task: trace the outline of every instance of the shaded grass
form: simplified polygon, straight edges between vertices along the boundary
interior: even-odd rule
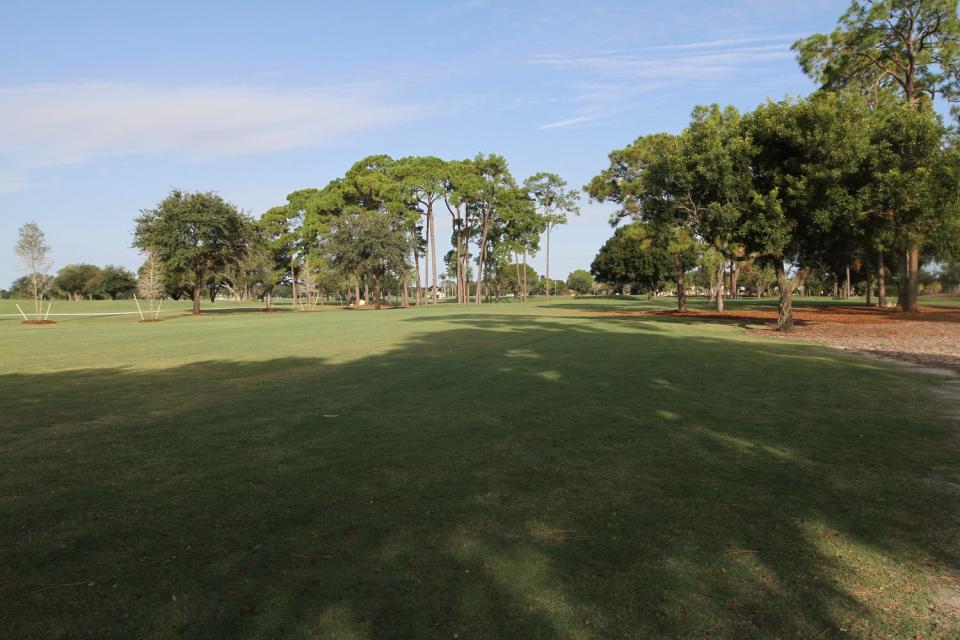
[[[956,574],[958,477],[946,408],[926,387],[929,381],[874,362],[806,345],[762,340],[723,324],[663,322],[655,318],[578,318],[551,304],[451,306],[380,313],[248,314],[176,319],[150,326],[119,317],[45,327],[0,326],[0,514],[0,637],[379,638],[597,638],[956,637]],[[609,301],[565,301],[589,310]]]

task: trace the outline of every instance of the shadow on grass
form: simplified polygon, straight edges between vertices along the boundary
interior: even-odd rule
[[[901,637],[910,632],[936,638],[948,614],[928,610],[927,590],[894,596],[899,615],[889,617],[873,594],[919,582],[958,563],[952,540],[957,499],[950,486],[929,482],[930,469],[952,465],[948,424],[903,406],[901,394],[921,392],[916,380],[881,366],[795,345],[674,336],[655,324],[589,323],[463,314],[455,329],[420,334],[389,352],[335,365],[318,356],[257,362],[206,361],[164,370],[98,369],[0,377],[2,523],[0,527],[0,637],[373,638],[656,638]]]

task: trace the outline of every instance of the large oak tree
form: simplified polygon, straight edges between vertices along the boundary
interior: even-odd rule
[[[182,272],[189,277],[193,295],[193,315],[199,315],[202,292],[208,276],[221,270],[246,251],[247,241],[248,219],[234,206],[213,192],[185,192],[175,188],[156,208],[144,210],[136,221],[134,245],[145,251],[154,251],[160,260],[173,270]]]

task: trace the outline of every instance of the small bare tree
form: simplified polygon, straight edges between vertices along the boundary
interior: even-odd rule
[[[302,288],[302,292],[306,294],[307,300],[306,310],[315,311],[317,307],[318,294],[317,261],[312,256],[306,255],[300,273]],[[301,302],[301,309],[305,309]]]
[[[146,260],[140,268],[137,287],[140,297],[148,302],[150,315],[154,320],[158,319],[165,287],[163,265],[153,249],[148,249]]]
[[[42,297],[52,278],[47,274],[52,265],[50,258],[50,248],[47,244],[44,234],[35,221],[20,226],[18,240],[15,250],[27,274],[34,298],[36,319],[41,320]]]

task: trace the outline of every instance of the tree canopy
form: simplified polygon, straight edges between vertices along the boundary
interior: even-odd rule
[[[157,207],[143,211],[136,221],[133,245],[145,251],[153,251],[169,268],[184,274],[189,281],[193,292],[193,314],[200,314],[200,301],[207,276],[225,268],[228,264],[246,251],[250,230],[250,220],[235,207],[213,192],[186,192],[174,189]]]

